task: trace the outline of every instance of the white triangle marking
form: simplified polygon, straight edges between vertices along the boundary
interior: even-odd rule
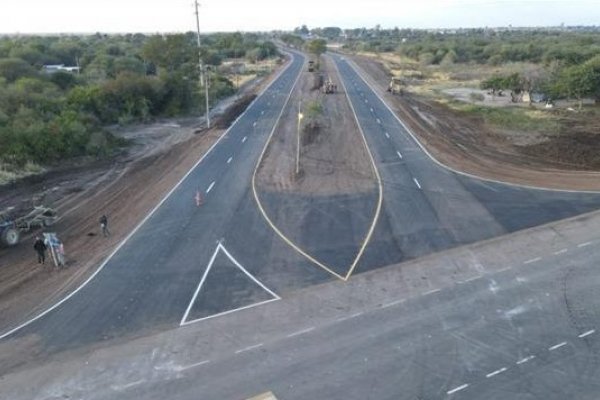
[[[245,269],[231,254],[223,245],[219,242],[211,258],[207,267],[195,292],[180,322],[180,326],[186,325],[204,320],[221,316],[242,310],[254,307],[281,299],[278,295],[268,288]],[[233,264],[253,281],[270,294],[274,298],[245,306],[189,321],[187,319],[199,293],[203,286],[210,270],[220,250],[233,262]]]

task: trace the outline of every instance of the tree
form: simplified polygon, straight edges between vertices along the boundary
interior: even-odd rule
[[[36,74],[35,70],[25,61],[21,59],[17,58],[8,58],[6,59],[0,59],[0,77],[4,77],[8,83],[13,82],[22,77],[32,76]]]
[[[321,39],[310,40],[306,45],[306,48],[309,53],[313,54],[318,58],[319,58],[321,54],[325,53],[327,48],[326,47],[327,43],[325,40]]]

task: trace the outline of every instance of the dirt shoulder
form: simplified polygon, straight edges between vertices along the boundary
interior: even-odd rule
[[[308,72],[307,65],[303,67],[302,73],[260,164],[256,177],[257,185],[265,190],[320,195],[346,194],[368,191],[376,187],[376,177],[365,145],[332,60],[326,56],[321,56],[319,72]],[[301,129],[300,174],[296,175],[297,125],[297,118],[299,103],[303,116]],[[326,94],[320,90],[319,75],[325,82],[329,79],[338,87],[334,94]]]
[[[594,151],[590,144],[600,140],[600,136],[596,135],[591,140],[589,135],[581,136],[574,133],[568,136],[558,137],[551,142],[537,143],[524,147],[515,146],[511,141],[509,136],[485,128],[478,119],[456,113],[444,106],[415,95],[407,94],[402,96],[389,94],[386,90],[390,80],[390,74],[379,61],[364,56],[350,56],[363,75],[428,150],[438,161],[454,169],[485,178],[519,184],[566,190],[600,190],[600,173],[582,167],[582,158],[593,156]]]
[[[66,268],[57,268],[48,262],[43,266],[38,265],[32,246],[32,234],[24,236],[18,246],[11,248],[0,248],[0,333],[32,317],[57,302],[91,275],[101,263],[216,141],[225,131],[221,128],[205,129],[198,119],[182,119],[160,123],[127,128],[120,135],[137,141],[130,151],[111,161],[59,170],[3,187],[0,196],[0,206],[14,205],[28,207],[33,198],[57,209],[61,218],[51,229],[58,234],[65,246],[67,264]],[[274,77],[274,73],[246,89],[243,96],[228,101],[228,109],[237,109],[237,115],[225,112],[232,120],[244,109],[238,106],[241,101],[248,105],[247,97],[255,95]],[[103,213],[109,217],[110,237],[102,238],[98,219]]]

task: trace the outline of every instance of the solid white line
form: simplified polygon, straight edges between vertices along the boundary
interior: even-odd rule
[[[423,297],[424,296],[436,293],[440,291],[441,289],[437,288],[439,289],[434,289],[427,292],[423,293]]]
[[[215,260],[219,250],[219,246],[217,246],[212,256],[206,269],[196,290],[193,295],[191,300],[180,322],[180,326],[184,324],[193,305],[208,274]]]
[[[580,248],[588,246],[592,244],[592,242],[583,242],[585,243],[581,243],[576,246],[579,248]]]
[[[512,183],[504,181],[487,178],[455,169],[441,162],[433,156],[407,126],[396,114],[383,98],[379,94],[370,82],[367,81],[359,71],[359,67],[356,66],[354,62],[351,61],[347,62],[359,78],[370,88],[372,92],[389,111],[395,119],[396,119],[422,150],[432,161],[441,167],[458,174],[483,181],[503,184],[511,186],[539,190],[560,192],[575,193],[599,193],[600,191],[594,191],[559,189],[546,188],[529,185]]]
[[[213,181],[209,186],[206,191],[207,194],[212,190],[215,184],[215,181]]]
[[[535,257],[537,258],[530,259],[526,261],[525,261],[522,263],[526,265],[529,264],[534,263],[540,261],[541,261],[542,258],[540,257]]]
[[[401,303],[405,302],[405,299],[398,299],[400,300],[393,301],[389,303],[387,303],[381,306],[382,309],[394,306]]]
[[[403,158],[402,154],[398,151],[397,150],[397,154],[400,159],[404,159]]]
[[[244,268],[229,252],[220,242],[218,246],[221,248],[221,249],[239,269],[243,272],[251,279],[262,288],[270,294],[276,299],[280,299],[280,297],[275,293],[268,288],[261,282],[257,279]]]
[[[534,355],[530,355],[516,362],[517,365],[520,365],[525,363],[535,358],[535,356]]]
[[[308,333],[312,331],[316,328],[315,327],[312,327],[305,329],[292,333],[286,336],[289,338],[301,335],[307,333]]]
[[[579,335],[578,336],[579,338],[583,338],[588,336],[596,332],[595,331],[593,328],[592,330],[590,330]]]
[[[278,299],[275,298],[263,301],[234,309],[222,312],[204,317],[187,321],[180,323],[180,326],[184,326],[207,320],[212,319],[248,309],[253,308],[269,303],[280,300]]]
[[[421,188],[421,186],[416,178],[413,178],[413,180],[416,185],[420,190]]]
[[[247,112],[253,107],[257,100],[261,98],[270,87],[280,78],[283,73],[289,69],[293,62],[292,60],[283,68],[248,106],[235,120],[231,125],[189,170],[146,216],[119,244],[100,265],[96,271],[78,287],[72,292],[49,308],[32,318],[12,329],[0,335],[0,340],[5,338],[44,316],[58,307],[68,300],[77,293],[99,274],[105,266],[112,258],[125,244],[162,205],[193,171],[221,141]]]
[[[486,378],[490,378],[501,373],[505,372],[508,368],[504,367],[502,368],[497,370],[486,375]]]
[[[566,342],[562,342],[558,344],[550,347],[547,349],[550,351],[552,351],[564,346],[568,343]]]
[[[229,157],[227,161],[227,164],[231,163],[232,159],[232,157]]]
[[[387,139],[390,139],[390,136],[388,132],[385,132],[385,135]]]
[[[450,395],[456,392],[466,389],[469,385],[470,384],[464,384],[462,385],[457,387],[451,390],[447,391],[447,394]]]
[[[235,354],[240,354],[240,353],[249,351],[263,346],[263,343],[259,343],[259,344],[254,345],[246,347],[247,348],[240,349],[236,351],[235,350]]]
[[[242,139],[242,143],[243,143],[247,140],[247,136],[244,136]]]
[[[554,255],[557,255],[565,253],[568,251],[565,247],[564,249],[559,250],[555,252],[554,251]]]

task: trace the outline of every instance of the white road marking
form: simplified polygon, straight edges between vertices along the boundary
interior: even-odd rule
[[[378,117],[376,120],[378,124],[381,124],[381,121]],[[387,131],[386,134],[387,136]]]
[[[555,350],[564,346],[568,343],[566,342],[562,342],[558,344],[550,347],[549,346],[548,350],[551,351]]]
[[[289,338],[301,335],[307,333],[308,333],[312,331],[316,328],[315,327],[312,327],[305,329],[292,333],[286,336]]]
[[[264,111],[265,110],[261,111],[261,115],[264,115]]]
[[[469,385],[470,384],[465,384],[458,386],[451,390],[447,391],[447,394],[450,395],[459,391],[466,389]]]
[[[372,108],[369,109],[371,110],[369,111],[374,112],[374,109]]]
[[[592,242],[583,242],[585,243],[581,243],[577,245],[578,248],[582,248],[588,246],[592,244]]]
[[[385,132],[385,135],[387,139],[390,139],[390,136],[388,132]]]
[[[244,136],[242,140],[242,144],[243,143],[247,140],[247,136]]]
[[[176,368],[178,371],[182,371],[200,366],[206,364],[210,362],[210,360],[205,360],[196,363],[184,366],[180,366]]]
[[[232,159],[232,157],[229,157],[227,161],[227,164],[231,163]]]
[[[554,255],[557,255],[565,253],[568,251],[566,248],[564,248],[562,249],[555,252],[554,251]]]
[[[578,336],[579,338],[583,338],[588,336],[596,332],[595,331],[593,328],[592,330],[590,330],[579,335]]]
[[[504,367],[502,368],[497,370],[490,373],[486,375],[486,378],[490,378],[506,371],[509,368]]]
[[[472,277],[464,281],[464,283],[472,282],[473,281],[477,279],[481,278],[481,276],[475,276],[473,277]]]
[[[398,299],[400,300],[393,301],[389,303],[387,303],[381,306],[382,309],[385,308],[391,307],[401,303],[405,302],[405,299]]]
[[[206,191],[206,193],[209,193],[213,188],[215,184],[215,181],[213,181],[209,186]]]
[[[509,270],[513,267],[510,266],[506,266],[508,267],[505,267],[501,269],[496,271],[497,273],[502,272],[504,272]]]
[[[259,343],[259,344],[254,345],[246,347],[247,348],[240,349],[235,351],[235,354],[240,354],[240,353],[249,351],[263,346],[263,343]]]
[[[403,158],[402,154],[398,151],[397,150],[397,154],[400,159],[404,159]]]
[[[423,293],[423,296],[428,295],[439,292],[442,289],[437,288],[439,289],[434,289],[427,292]]]
[[[254,122],[253,125],[253,127],[256,127],[257,123],[258,122]]]
[[[356,313],[351,315],[347,318],[350,319],[355,318],[363,314],[363,312],[358,312]]]
[[[540,261],[541,261],[541,257],[538,257],[531,259],[523,262],[523,264],[527,265],[528,264],[534,263]]]
[[[530,355],[516,362],[517,365],[520,365],[525,363],[535,358],[535,356],[534,355]]]
[[[413,178],[413,180],[416,185],[419,189],[421,189],[421,185],[420,184],[416,178]]]

